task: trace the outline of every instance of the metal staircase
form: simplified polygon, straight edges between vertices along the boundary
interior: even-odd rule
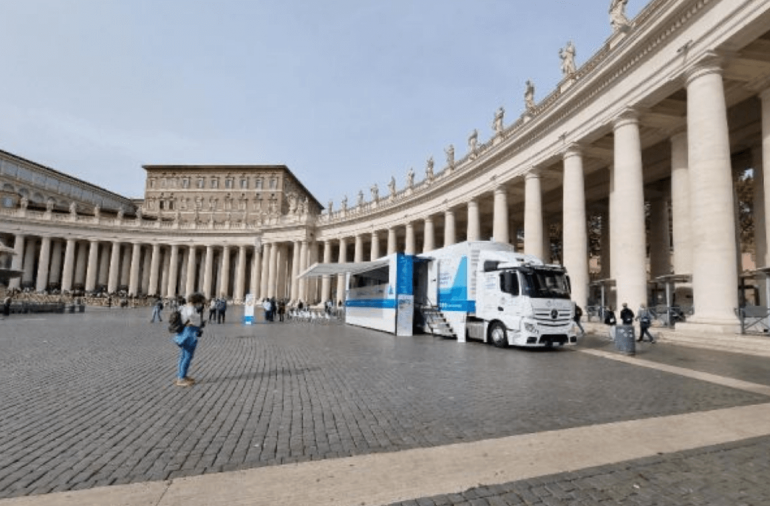
[[[429,305],[422,305],[420,309],[424,322],[430,330],[433,335],[456,338],[456,336],[450,324],[446,320],[443,314],[438,307]]]

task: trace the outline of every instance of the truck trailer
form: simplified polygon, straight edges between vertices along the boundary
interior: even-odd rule
[[[467,338],[490,342],[496,346],[547,347],[575,344],[577,340],[573,322],[574,306],[570,298],[569,278],[563,266],[545,264],[534,256],[517,253],[511,245],[486,241],[467,241],[417,255],[393,254],[371,262],[340,264],[315,264],[301,276],[346,275],[345,314],[346,323],[407,336],[416,330],[465,342]]]

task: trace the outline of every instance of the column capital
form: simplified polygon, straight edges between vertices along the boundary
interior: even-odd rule
[[[686,86],[688,86],[695,80],[707,75],[714,74],[722,75],[723,71],[724,57],[713,51],[709,51],[700,59],[692,64],[685,72],[686,79],[685,80]]]
[[[536,167],[534,167],[525,173],[525,180],[536,179],[540,179],[541,177],[540,169]]]
[[[620,112],[620,113],[613,121],[613,129],[616,130],[624,126],[633,125],[639,125],[639,114],[637,110],[633,108],[629,107]]]
[[[496,185],[493,191],[494,195],[505,194],[507,195],[507,190],[508,190],[507,186],[503,183]]]
[[[572,157],[578,156],[582,156],[584,148],[580,143],[574,142],[567,145],[566,149],[562,156],[562,159],[565,160]]]
[[[433,216],[431,215],[428,216],[423,218],[423,221],[426,223],[433,223]]]

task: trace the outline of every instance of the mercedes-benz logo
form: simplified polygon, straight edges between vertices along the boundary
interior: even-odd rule
[[[558,318],[558,310],[556,309],[552,309],[551,313],[551,318],[554,320]]]

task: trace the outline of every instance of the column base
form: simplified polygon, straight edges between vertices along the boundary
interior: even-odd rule
[[[720,320],[712,319],[700,319],[696,317],[692,317],[687,322],[677,323],[675,328],[677,332],[692,334],[732,334],[740,334],[740,325],[736,318],[730,321],[721,319]]]

